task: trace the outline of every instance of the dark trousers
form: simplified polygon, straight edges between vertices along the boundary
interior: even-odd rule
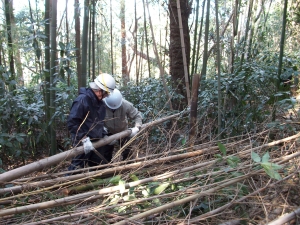
[[[95,149],[106,159],[107,162],[106,162],[102,159],[93,151],[92,151],[87,154],[83,153],[84,154],[80,154],[73,158],[71,164],[68,168],[69,172],[70,171],[82,168],[100,165],[101,164],[106,164],[110,162],[112,158],[113,150],[113,146],[107,145]]]
[[[121,153],[123,160],[126,160],[130,155],[131,151],[131,147],[129,145],[127,148],[126,147],[122,153]],[[130,137],[124,137],[126,138],[122,138],[121,141],[119,140],[116,142],[120,144],[120,148],[122,148],[124,144],[125,145],[130,139]],[[108,145],[112,147],[111,151],[115,150],[114,149],[114,145]],[[108,134],[108,136],[112,135],[113,134]]]

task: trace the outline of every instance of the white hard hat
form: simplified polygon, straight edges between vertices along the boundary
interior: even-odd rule
[[[115,80],[111,75],[106,73],[103,73],[101,74],[95,78],[94,82],[92,82],[89,84],[92,89],[101,89],[109,93],[113,92],[114,88],[115,90],[115,84],[116,86]]]
[[[116,109],[120,107],[122,103],[122,96],[121,92],[117,89],[115,89],[109,96],[103,99],[103,100],[107,106],[108,107],[111,109]]]

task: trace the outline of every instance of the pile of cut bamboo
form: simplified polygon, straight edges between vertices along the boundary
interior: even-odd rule
[[[0,175],[0,182],[2,186],[0,190],[0,224],[61,224],[65,223],[80,224],[212,224],[282,224],[296,219],[300,214],[300,201],[299,194],[292,195],[292,192],[299,192],[299,141],[300,133],[280,140],[269,142],[267,138],[268,131],[254,135],[242,136],[190,146],[182,146],[175,148],[164,148],[160,146],[160,152],[156,154],[147,154],[143,157],[79,170],[77,174],[66,176],[68,171],[57,171],[65,165],[66,160],[83,151],[82,146],[5,173]],[[266,172],[259,162],[253,160],[253,154],[265,156],[268,151],[268,165],[274,165],[282,179],[273,179]],[[143,149],[146,153],[148,148],[154,148],[143,139],[135,142],[135,149]],[[95,147],[108,143],[116,137],[111,136],[96,143]],[[119,138],[129,135],[131,131],[125,131],[115,135]]]

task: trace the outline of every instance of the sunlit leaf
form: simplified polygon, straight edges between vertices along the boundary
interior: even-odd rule
[[[270,157],[269,152],[267,152],[263,155],[262,159],[262,163],[268,162]]]
[[[157,195],[163,192],[169,185],[169,183],[164,183],[155,188],[153,193],[156,195]]]
[[[121,178],[121,177],[122,176],[118,175],[113,177],[109,180],[109,183],[117,184]]]
[[[261,162],[261,160],[260,156],[256,153],[252,151],[251,154],[251,158],[254,160],[252,161],[259,163],[257,162]]]

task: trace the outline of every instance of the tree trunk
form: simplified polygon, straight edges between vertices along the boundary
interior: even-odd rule
[[[188,103],[185,90],[185,83],[183,59],[181,48],[181,42],[179,24],[178,18],[177,3],[173,0],[169,0],[170,27],[170,74],[172,78],[173,82],[173,86],[177,93],[183,96],[184,100],[180,103],[178,99],[173,99],[174,109],[182,110]],[[190,42],[188,22],[189,16],[191,12],[191,8],[190,1],[186,0],[180,0],[180,4],[182,21],[182,27],[184,35],[184,39],[186,50],[187,68],[190,64]]]
[[[87,85],[86,80],[87,82],[87,60],[88,42],[88,34],[89,16],[89,0],[85,0],[84,3],[84,16],[83,23],[82,42],[82,70],[78,79],[80,79],[80,77],[81,75],[81,85],[82,87],[86,87]]]
[[[11,24],[11,20],[10,16],[11,14],[9,0],[5,0],[5,7],[6,25],[7,34],[8,48],[9,61],[10,73],[10,77],[9,79],[10,81],[15,80],[15,74],[14,63],[13,48],[12,37]],[[14,85],[10,85],[9,88],[10,91],[12,91],[16,89],[16,86]]]
[[[121,0],[120,18],[121,20],[121,37],[122,61],[122,77],[123,85],[126,86],[130,79],[129,78],[127,63],[126,45],[126,38],[125,21],[125,0]]]
[[[50,5],[50,1],[52,0],[46,0],[45,3],[45,15],[44,20],[48,22],[45,23],[45,36],[46,36],[44,40],[45,48],[45,53],[44,72],[45,86],[44,97],[45,107],[44,107],[46,119],[46,124],[49,124],[51,119],[50,110],[50,61],[51,61],[50,56]],[[51,140],[51,129],[48,125],[47,130],[48,140]]]
[[[10,3],[10,10],[11,14],[10,15],[11,19],[12,35],[12,39],[15,44],[13,45],[17,46],[14,48],[16,65],[16,79],[17,83],[21,86],[24,86],[24,81],[22,65],[20,51],[19,45],[18,44],[16,27],[14,14],[13,9],[13,0],[11,0]],[[1,59],[0,61],[1,63]]]
[[[201,80],[205,80],[206,78],[207,65],[208,55],[208,46],[209,26],[209,22],[210,4],[210,0],[208,0],[207,3],[206,15],[205,30],[204,47],[203,59],[203,63],[202,67],[201,74],[200,83],[201,81]]]
[[[75,0],[74,8],[75,26],[75,38],[76,56],[76,65],[77,69],[78,85],[78,90],[79,92],[79,88],[82,86],[81,77],[81,56],[80,51],[81,53],[80,38],[80,15],[79,0]]]
[[[50,126],[51,132],[51,144],[50,155],[52,155],[56,154],[57,147],[56,138],[56,125],[54,116],[56,107],[55,103],[56,93],[54,89],[57,75],[56,76],[57,58],[57,45],[56,40],[57,34],[56,30],[57,28],[57,0],[52,0],[51,3],[52,3],[51,8],[51,29],[50,33],[51,51],[51,64],[50,62],[51,67],[50,72],[50,83],[51,87],[50,94],[50,116],[52,120],[52,122]]]
[[[146,8],[145,4],[145,0],[143,0],[143,4],[144,16],[144,23],[145,39],[146,49],[147,55],[146,53],[147,58],[147,62],[148,68],[149,77],[151,77],[151,71],[149,57],[149,53],[148,38],[147,31],[146,16],[146,12],[145,8]]]

